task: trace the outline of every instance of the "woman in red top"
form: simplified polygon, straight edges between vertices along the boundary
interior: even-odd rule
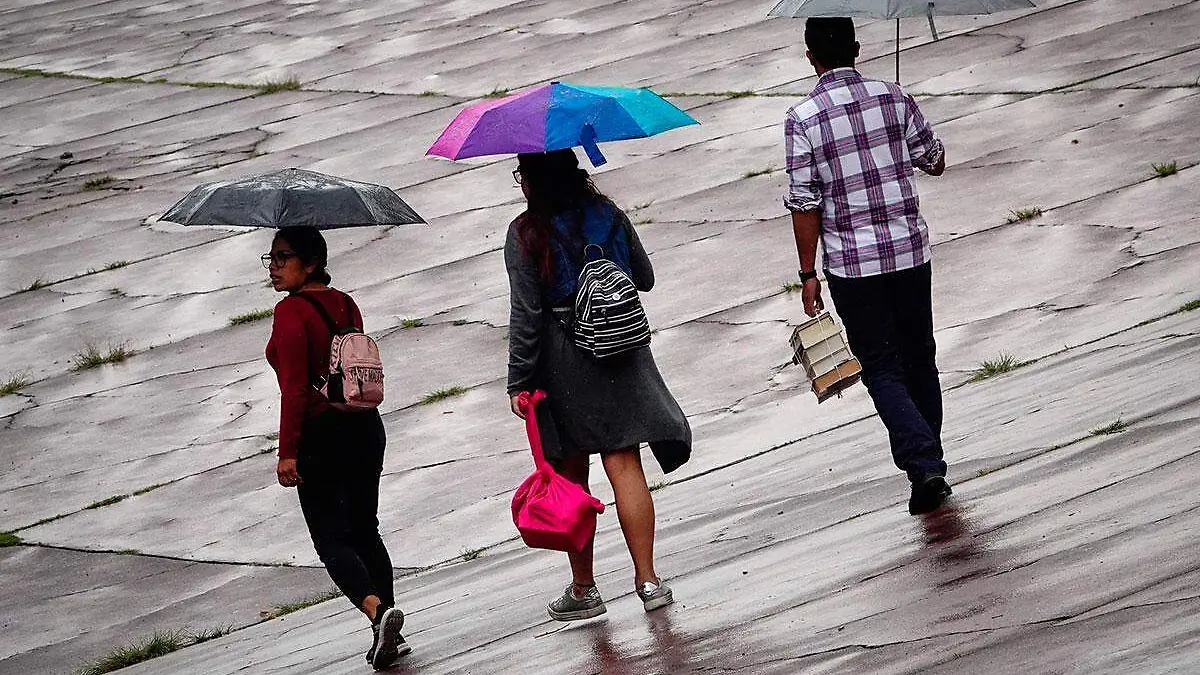
[[[317,553],[340,591],[371,620],[374,639],[366,658],[376,670],[386,668],[410,649],[401,635],[404,614],[394,606],[392,563],[378,530],[377,512],[379,483],[383,462],[385,431],[378,411],[348,412],[333,409],[313,385],[323,368],[327,373],[332,337],[331,329],[313,303],[318,303],[338,326],[362,327],[361,314],[350,296],[329,286],[326,241],[314,227],[289,227],[278,230],[269,253],[262,258],[275,290],[289,295],[275,306],[272,334],[265,354],[276,373],[281,391],[278,480],[283,487],[298,487],[299,501]]]

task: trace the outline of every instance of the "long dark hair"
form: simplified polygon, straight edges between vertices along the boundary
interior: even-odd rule
[[[561,214],[573,214],[578,238],[582,238],[584,211],[588,206],[609,201],[596,188],[586,170],[579,167],[578,158],[570,148],[543,153],[518,153],[518,167],[527,197],[527,210],[516,219],[518,241],[525,255],[537,262],[544,281],[552,279],[554,272],[554,260],[550,244],[554,231],[553,220]]]
[[[307,281],[320,283],[328,285],[331,281],[331,277],[327,270],[328,256],[327,244],[319,229],[312,226],[290,226],[280,228],[274,237],[274,241],[282,240],[290,246],[303,265],[315,265],[313,272],[308,275]]]

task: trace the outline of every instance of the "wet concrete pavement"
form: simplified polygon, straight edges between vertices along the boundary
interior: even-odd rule
[[[25,545],[0,550],[0,672],[72,672],[112,648],[155,631],[233,625],[234,633],[133,668],[128,672],[364,672],[365,622],[341,599],[259,624],[259,612],[327,590],[292,493],[273,484],[276,385],[262,357],[270,321],[229,327],[229,319],[276,303],[257,261],[270,233],[180,228],[152,220],[196,183],[294,165],[393,185],[431,224],[330,234],[334,284],[355,294],[390,363],[385,419],[390,437],[380,512],[415,650],[397,672],[772,673],[1159,673],[1200,671],[1197,535],[1200,311],[1179,311],[1200,296],[1198,195],[1200,2],[1079,0],[1039,3],[1038,11],[938,20],[944,39],[931,43],[923,21],[903,23],[903,78],[947,144],[951,166],[943,178],[918,181],[935,242],[934,300],[947,412],[945,438],[956,493],[951,508],[923,520],[905,514],[906,484],[887,459],[886,437],[861,387],[818,407],[789,358],[787,322],[800,318],[799,298],[782,290],[796,268],[782,196],[781,115],[814,81],[800,51],[801,23],[762,19],[768,7],[743,0],[656,3],[474,2],[341,5],[278,2],[178,4],[72,1],[0,4],[0,381],[24,373],[33,383],[0,401],[0,530],[15,531]],[[507,501],[532,464],[503,395],[508,291],[500,251],[507,222],[521,210],[505,159],[454,164],[422,157],[425,148],[467,100],[549,79],[656,87],[703,122],[653,139],[609,145],[597,183],[629,211],[655,263],[659,286],[646,297],[659,365],[696,429],[695,459],[670,477],[650,470],[659,516],[659,568],[676,591],[676,606],[645,616],[632,593],[629,562],[612,512],[601,517],[596,563],[608,617],[567,627],[547,620],[544,605],[568,580],[564,559],[514,542]],[[889,76],[894,24],[861,23],[865,74]],[[87,345],[130,347],[126,362],[74,373],[71,358]],[[971,371],[1003,352],[1034,363],[993,379],[968,383]],[[252,89],[182,83],[251,84],[295,75],[303,89],[262,96]],[[421,406],[427,392],[463,386],[465,395]],[[1042,218],[1006,224],[1010,210],[1037,206]],[[1149,165],[1170,160],[1180,172],[1159,179]],[[70,617],[48,630],[46,611]]]

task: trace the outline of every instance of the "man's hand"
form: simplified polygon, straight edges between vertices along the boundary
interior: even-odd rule
[[[297,460],[293,458],[286,459],[280,458],[277,465],[277,477],[280,485],[286,487],[296,487],[302,482],[297,470]]]
[[[814,278],[803,281],[802,292],[802,298],[805,313],[810,317],[814,317],[824,309],[821,283],[819,279]]]
[[[523,420],[527,419],[526,418],[525,414],[521,411],[519,403],[520,394],[511,397],[510,402],[512,412],[518,417]]]

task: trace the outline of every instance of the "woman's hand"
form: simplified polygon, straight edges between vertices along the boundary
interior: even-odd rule
[[[296,487],[302,482],[297,470],[297,460],[293,458],[279,458],[277,466],[277,477],[280,485],[286,487]]]
[[[519,402],[520,396],[519,394],[511,397],[510,402],[511,408],[513,413],[518,417],[523,420],[527,419],[526,418],[525,414],[521,411]]]

